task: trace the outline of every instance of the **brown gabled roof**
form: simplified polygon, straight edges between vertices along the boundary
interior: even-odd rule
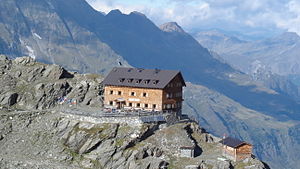
[[[220,143],[221,143],[230,147],[236,148],[244,144],[245,144],[252,145],[246,142],[242,141],[241,140],[230,137],[228,137],[226,138],[221,140]]]
[[[129,68],[120,67],[116,67],[111,70],[111,71],[106,77],[103,81],[103,85],[122,86],[132,87],[147,88],[161,89],[165,88],[170,81],[178,75],[180,76],[182,83],[183,87],[185,84],[184,80],[180,71],[168,70],[151,69]]]

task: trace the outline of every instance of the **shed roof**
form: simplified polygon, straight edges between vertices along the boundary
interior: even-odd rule
[[[103,81],[103,85],[122,86],[132,87],[147,88],[161,89],[165,88],[168,83],[174,78],[175,78],[178,74],[180,78],[183,86],[185,86],[185,84],[184,80],[180,71],[170,70],[150,69],[132,68],[116,67],[111,70],[111,71],[106,77]]]
[[[221,143],[230,147],[236,148],[244,144],[245,144],[252,145],[244,141],[242,141],[238,139],[230,137],[228,137],[226,138],[221,140],[220,143]]]

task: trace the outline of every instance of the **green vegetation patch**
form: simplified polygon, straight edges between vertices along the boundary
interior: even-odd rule
[[[83,131],[87,133],[92,135],[97,134],[109,129],[113,128],[113,126],[107,123],[106,123],[99,125],[95,125],[95,126],[89,129],[87,128],[80,128],[79,125],[75,126],[74,130],[78,132],[79,131]]]
[[[121,147],[124,143],[126,140],[125,138],[120,138],[116,139],[116,145],[117,147]]]
[[[119,126],[118,130],[118,134],[122,134],[129,133],[134,129],[130,126],[128,125],[122,125],[120,126]]]
[[[239,163],[238,161],[234,167],[236,169],[243,169],[247,166],[250,166],[252,164],[249,162],[245,163],[241,161]]]

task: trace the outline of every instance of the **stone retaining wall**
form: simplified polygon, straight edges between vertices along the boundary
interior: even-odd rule
[[[65,113],[62,113],[65,117],[76,120],[89,122],[94,123],[124,123],[134,125],[139,125],[145,122],[143,120],[142,118],[137,116],[135,117],[125,117],[127,116],[121,117],[94,117],[81,115],[77,115]],[[149,122],[148,120],[147,122]],[[155,122],[154,120],[153,122]]]
[[[134,125],[139,125],[143,123],[145,123],[145,121],[143,121],[145,117],[141,117],[135,116],[137,117],[132,116],[128,117],[124,116],[125,117],[94,117],[81,115],[77,115],[65,113],[62,113],[65,117],[76,120],[89,122],[94,123],[124,123]],[[146,122],[154,122],[163,121],[164,117],[159,117],[149,116],[150,117],[154,120],[152,121],[148,119]]]

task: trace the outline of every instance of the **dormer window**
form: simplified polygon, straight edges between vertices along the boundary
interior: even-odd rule
[[[160,80],[153,80],[153,84],[156,85],[159,81]]]
[[[141,79],[137,79],[135,80],[136,84],[138,84],[143,80]]]
[[[127,79],[128,84],[129,83],[132,83],[133,79]]]
[[[119,81],[121,83],[123,83],[125,80],[125,78],[120,78]]]
[[[144,84],[149,84],[150,80],[144,80]]]

